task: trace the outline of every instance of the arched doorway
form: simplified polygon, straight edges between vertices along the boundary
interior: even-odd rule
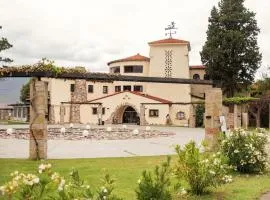
[[[133,107],[129,106],[127,107],[126,107],[123,113],[122,119],[122,123],[127,123],[138,124],[140,120],[139,119],[138,113],[136,111]]]

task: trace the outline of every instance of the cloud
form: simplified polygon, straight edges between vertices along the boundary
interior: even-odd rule
[[[0,1],[0,12],[1,24],[3,27],[1,34],[8,38],[14,47],[4,53],[14,59],[14,64],[28,64],[33,63],[43,57],[47,57],[54,60],[60,65],[83,65],[87,67],[92,71],[107,71],[107,62],[138,53],[148,56],[149,52],[148,42],[153,40],[160,39],[165,37],[164,29],[170,21],[175,21],[178,28],[177,34],[175,37],[191,41],[190,64],[200,64],[200,56],[199,54],[206,39],[206,32],[208,24],[208,19],[212,7],[218,3],[218,0],[209,0],[205,1],[191,0],[187,1],[181,0],[163,0],[159,1],[151,0],[139,0],[135,1],[117,0],[112,1],[102,0],[97,1],[91,0],[81,0],[77,1],[71,0],[30,0],[26,1],[22,0],[10,0],[8,1]],[[259,36],[259,44],[263,57],[263,65],[270,64],[269,48],[270,38],[270,13],[265,9],[270,3],[266,0],[255,1],[251,0],[246,0],[246,6],[257,13],[256,18],[261,29],[261,33]]]

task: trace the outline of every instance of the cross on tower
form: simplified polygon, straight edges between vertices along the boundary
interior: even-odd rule
[[[169,35],[169,38],[172,38],[172,35],[177,33],[175,32],[177,31],[173,31],[177,29],[175,26],[175,22],[170,22],[172,23],[168,25],[166,29],[165,27],[165,31],[169,31],[166,33],[165,34],[166,36]]]

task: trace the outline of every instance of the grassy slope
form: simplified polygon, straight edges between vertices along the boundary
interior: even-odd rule
[[[93,187],[98,187],[103,170],[106,169],[111,175],[117,179],[116,186],[116,193],[128,200],[135,199],[134,189],[136,188],[137,182],[141,174],[144,169],[152,169],[157,164],[161,163],[165,158],[164,156],[157,157],[142,157],[120,158],[110,158],[88,159],[53,160],[47,161],[53,164],[53,169],[58,172],[64,175],[68,175],[73,166],[79,170],[81,176]],[[217,199],[228,199],[239,200],[256,199],[264,192],[270,189],[270,176],[266,175],[260,176],[252,176],[238,175],[234,178],[234,182],[231,184],[225,185],[216,189],[213,189],[213,193],[199,197],[191,197],[191,199],[200,199],[204,200]],[[35,172],[40,162],[18,159],[0,159],[0,186],[9,179],[9,174],[13,171],[18,170],[24,172]]]

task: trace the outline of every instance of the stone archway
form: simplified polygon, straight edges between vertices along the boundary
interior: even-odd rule
[[[111,115],[109,119],[105,122],[112,124],[119,124],[123,123],[123,116],[127,108],[131,108],[136,112],[138,117],[140,117],[140,113],[138,109],[137,109],[135,105],[128,103],[125,103],[118,105],[115,110]]]

